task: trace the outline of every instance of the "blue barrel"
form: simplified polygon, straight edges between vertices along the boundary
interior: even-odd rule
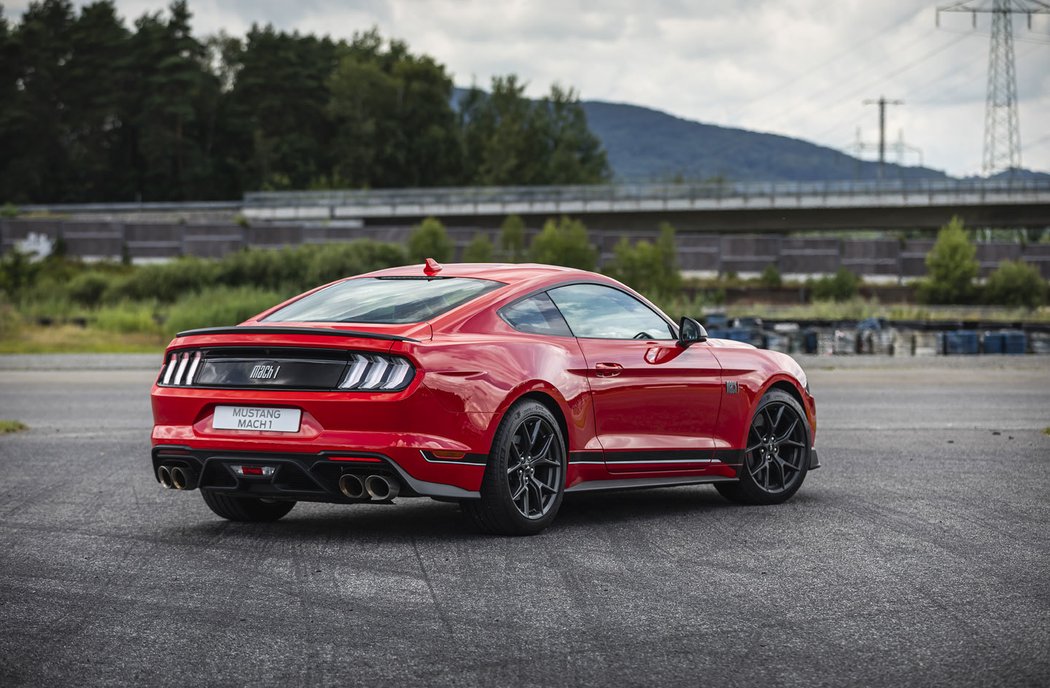
[[[1004,353],[1012,355],[1025,354],[1027,350],[1027,339],[1024,331],[1007,331],[1003,333],[1005,340]]]
[[[945,332],[942,335],[942,352],[947,355],[973,355],[979,353],[979,340],[978,335],[975,331],[962,330],[957,331]]]
[[[728,330],[724,329],[716,328],[709,328],[707,330],[709,338],[722,339],[728,339]]]
[[[752,343],[752,333],[750,329],[744,328],[730,328],[727,332],[727,339],[733,340],[739,342]]]
[[[802,352],[808,354],[816,354],[819,350],[819,345],[818,334],[816,330],[809,329],[803,333],[802,342]]]
[[[1003,354],[1005,350],[1005,337],[1003,332],[985,332],[983,340],[984,349],[984,353],[989,354]]]

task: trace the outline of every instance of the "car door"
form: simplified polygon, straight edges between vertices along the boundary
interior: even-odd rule
[[[578,340],[587,363],[598,439],[603,447],[608,470],[618,472],[692,470],[714,461],[714,430],[721,400],[721,368],[706,343],[698,343],[686,348],[680,347],[672,324],[636,297],[612,286],[590,283],[561,286],[547,291]]]

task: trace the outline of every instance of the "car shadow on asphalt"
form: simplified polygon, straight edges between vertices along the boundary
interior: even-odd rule
[[[469,541],[493,537],[479,532],[458,505],[423,499],[404,499],[393,505],[316,505],[308,510],[294,510],[282,520],[271,523],[235,523],[212,518],[187,526],[173,527],[168,536],[177,539],[188,536],[196,540],[215,538],[227,539],[238,534],[254,539],[259,537],[302,542],[361,537],[389,542],[405,542],[420,538],[447,541]],[[690,525],[702,525],[705,520],[713,526],[745,516],[750,521],[782,518],[780,506],[756,507],[738,505],[727,501],[707,485],[687,487],[613,491],[567,495],[554,522],[545,534],[569,534],[630,523],[636,525],[650,524],[654,527],[680,524],[682,518],[697,518]],[[789,503],[802,506],[813,501],[814,496],[799,492]]]

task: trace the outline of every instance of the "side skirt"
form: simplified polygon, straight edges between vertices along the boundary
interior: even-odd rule
[[[739,479],[719,476],[695,477],[666,476],[668,477],[661,477],[617,479],[584,481],[566,489],[565,494],[580,492],[633,489],[680,486],[721,482],[734,482]]]

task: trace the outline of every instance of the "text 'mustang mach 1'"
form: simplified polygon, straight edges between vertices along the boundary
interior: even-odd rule
[[[297,502],[388,503],[399,496],[457,501],[482,530],[506,534],[535,534],[551,524],[566,492],[711,483],[729,500],[751,504],[774,504],[790,498],[819,462],[814,448],[815,406],[804,372],[790,356],[708,336],[702,326],[686,316],[677,325],[636,292],[601,274],[541,265],[459,264],[427,264],[389,269],[338,281],[298,296],[234,327],[200,329],[179,333],[169,346],[151,396],[154,419],[151,461],[160,484],[178,490],[199,489],[207,505],[222,518],[264,522],[285,516]]]

